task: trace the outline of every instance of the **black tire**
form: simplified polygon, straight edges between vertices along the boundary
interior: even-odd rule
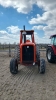
[[[17,60],[15,59],[11,59],[10,64],[10,72],[13,74],[17,74],[18,72],[18,67]]]
[[[55,63],[54,53],[52,48],[50,47],[48,47],[46,53],[47,58],[48,62],[53,63]]]
[[[40,50],[38,45],[36,45],[36,58],[38,63],[38,67],[40,64]]]
[[[39,69],[40,63],[40,50],[38,45],[36,45],[36,58],[38,66],[38,70]]]
[[[14,58],[18,60],[16,61],[20,61],[20,46],[18,44],[15,48],[15,53]]]
[[[39,72],[40,74],[44,74],[45,72],[46,67],[45,60],[43,59],[40,60]]]

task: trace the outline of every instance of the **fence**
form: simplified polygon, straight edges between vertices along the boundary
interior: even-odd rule
[[[0,43],[0,52],[7,52],[9,56],[10,57],[11,57],[11,53],[14,52],[15,46],[17,45],[13,44],[14,45],[10,44],[5,44],[1,45]]]
[[[0,43],[0,52],[8,52],[9,57],[11,57],[12,51],[14,54],[14,52],[16,45],[17,44],[5,44],[1,45]],[[38,44],[40,48],[40,51],[46,51],[46,49],[47,45],[45,44]]]

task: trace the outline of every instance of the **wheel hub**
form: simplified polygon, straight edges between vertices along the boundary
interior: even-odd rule
[[[51,53],[52,52],[48,51],[48,58],[50,61],[51,57]]]

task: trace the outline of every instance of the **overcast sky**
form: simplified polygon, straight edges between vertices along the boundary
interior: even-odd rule
[[[25,25],[27,30],[29,29],[31,29],[29,30],[34,29],[35,33],[34,32],[35,37],[35,41],[38,43],[49,43],[50,41],[49,39],[50,35],[55,34],[56,34],[56,0],[0,0],[0,42],[2,43],[6,42],[7,43],[12,43],[16,42],[17,43],[19,42],[20,30],[23,29],[23,25]]]

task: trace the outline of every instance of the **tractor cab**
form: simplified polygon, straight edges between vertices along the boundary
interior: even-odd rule
[[[21,30],[20,33],[21,33],[20,36],[21,37],[20,40],[20,44],[23,43],[28,43],[29,42],[34,43],[34,31],[32,30]]]
[[[53,35],[50,37],[51,41],[51,45],[52,45],[56,46],[56,35]]]
[[[32,42],[32,34],[30,32],[30,34],[26,31],[24,32],[22,32],[22,37],[23,43],[28,42]]]
[[[52,63],[56,62],[56,34],[54,35],[53,35],[50,37],[51,41],[51,45],[48,45],[47,47],[46,54],[48,62]]]

